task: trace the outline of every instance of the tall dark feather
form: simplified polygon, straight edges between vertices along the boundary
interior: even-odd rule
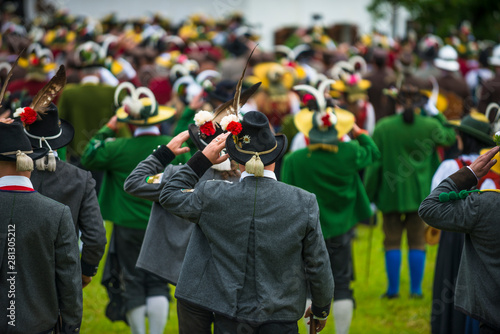
[[[2,102],[5,94],[8,83],[13,74],[13,71],[17,65],[19,59],[23,53],[24,53],[25,49],[23,49],[18,56],[16,60],[13,64],[11,68],[11,69],[7,75],[1,90],[0,95],[0,107],[2,106]]]
[[[223,112],[225,111],[231,114],[237,114],[240,107],[245,104],[248,99],[252,96],[260,85],[260,82],[257,87],[255,87],[257,84],[246,90],[248,91],[253,90],[246,98],[245,102],[243,102],[242,94],[241,90],[243,81],[245,74],[247,68],[250,60],[255,50],[258,45],[256,45],[250,54],[248,58],[244,69],[235,89],[235,93],[234,97],[217,108],[214,113],[214,119]]]
[[[235,109],[234,104],[235,97],[221,105],[215,110],[214,115],[214,119],[219,115],[222,113],[226,111],[230,114],[236,114],[238,113],[238,109],[242,107],[256,91],[257,91],[261,84],[261,82],[260,82],[253,85],[249,88],[242,92],[240,96],[239,106]]]
[[[30,107],[38,113],[43,114],[53,100],[66,84],[66,76],[65,69],[64,65],[61,65],[58,70],[56,74],[36,95],[33,99]]]

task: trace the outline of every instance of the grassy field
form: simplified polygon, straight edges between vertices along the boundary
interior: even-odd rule
[[[385,292],[386,284],[384,257],[382,242],[383,234],[380,225],[374,227],[373,232],[369,271],[369,278],[367,262],[369,251],[370,228],[361,224],[357,229],[357,236],[354,242],[354,259],[356,271],[356,280],[353,285],[356,301],[356,309],[354,313],[350,334],[355,334],[359,333],[412,334],[430,333],[430,316],[432,300],[432,284],[437,246],[428,247],[425,274],[423,284],[424,298],[419,300],[409,299],[409,279],[406,244],[403,245],[403,258],[401,278],[400,298],[396,300],[386,300],[380,299],[380,295]],[[82,333],[130,333],[129,329],[124,322],[110,322],[103,314],[108,301],[106,291],[100,283],[103,264],[102,262],[99,272],[90,285],[84,289],[84,307],[82,329]],[[178,333],[178,327],[175,302],[171,302],[168,322],[164,333]],[[331,317],[322,333],[334,333],[334,324]],[[299,323],[300,333],[307,333],[302,319]],[[107,224],[108,241],[111,229],[111,224]]]

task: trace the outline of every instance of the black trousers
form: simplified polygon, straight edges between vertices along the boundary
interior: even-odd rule
[[[218,314],[216,314],[214,324],[214,334],[286,334],[298,334],[298,327],[297,322],[283,322],[269,323],[257,325],[251,325],[246,323],[238,322]]]
[[[177,300],[177,308],[178,322],[179,334],[211,334],[211,325],[214,320],[213,312],[206,310],[188,302],[181,300]]]

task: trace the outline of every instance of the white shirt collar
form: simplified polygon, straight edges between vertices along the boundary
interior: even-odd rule
[[[272,179],[277,180],[276,176],[274,172],[269,170],[264,170],[264,175],[263,177],[271,178]],[[241,173],[240,182],[245,178],[250,176],[254,176],[254,174],[251,174],[245,171]]]
[[[160,131],[156,125],[151,125],[153,126],[141,126],[136,128],[134,132],[134,137],[140,136],[145,134],[152,135],[159,135],[161,134]]]
[[[25,177],[26,176],[12,175],[8,175],[10,176],[5,176],[0,178],[0,187],[9,186],[21,186],[30,188],[34,188],[29,178]]]

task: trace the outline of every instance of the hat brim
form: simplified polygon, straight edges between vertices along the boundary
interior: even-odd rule
[[[337,123],[335,127],[337,131],[337,135],[339,139],[346,135],[351,131],[353,127],[355,122],[355,118],[353,114],[345,109],[335,108],[335,113],[337,117]],[[298,130],[302,133],[307,137],[309,136],[309,133],[313,127],[313,115],[314,111],[310,111],[310,110],[306,108],[297,113],[294,118],[294,122]]]
[[[259,157],[264,165],[265,166],[269,165],[276,161],[283,156],[286,152],[288,144],[286,136],[282,134],[274,136],[277,142],[277,146],[271,153],[259,155]],[[236,149],[236,145],[234,141],[233,136],[229,135],[226,140],[226,150],[232,159],[241,164],[245,164],[251,159],[253,155],[240,152]]]
[[[213,139],[224,132],[220,127],[216,125],[216,131],[213,135],[209,137],[209,141],[208,139],[205,144],[200,137],[200,132],[199,128],[196,124],[192,123],[188,125],[188,131],[190,138],[198,149],[198,150],[202,151]]]
[[[32,160],[36,160],[41,158],[47,155],[50,149],[46,148],[34,148],[32,149],[33,153],[27,154]],[[10,155],[0,155],[0,161],[11,161],[16,162],[17,158],[16,154],[12,154]]]
[[[457,61],[451,60],[445,60],[438,58],[437,57],[434,61],[434,63],[437,68],[449,71],[458,71],[459,69],[459,64]]]
[[[492,57],[488,57],[488,61],[489,65],[494,66],[500,66],[500,58]]]
[[[159,124],[171,118],[176,114],[176,110],[174,108],[163,106],[158,106],[158,115],[150,117],[146,119],[140,119],[138,120],[130,118],[130,115],[126,113],[123,106],[116,111],[117,121],[127,123],[134,125],[142,126]]]
[[[483,143],[488,145],[490,146],[494,146],[496,145],[492,138],[486,134],[472,127],[465,125],[463,125],[457,122],[449,122],[448,125],[468,134],[477,139]]]
[[[47,140],[48,143],[53,150],[59,149],[66,146],[73,140],[74,136],[74,129],[72,125],[68,122],[60,118],[61,126],[61,130],[62,130],[61,134],[58,138],[52,139]],[[40,140],[35,138],[28,137],[31,143],[32,147],[36,148],[40,148]],[[47,145],[42,142],[42,146]]]

